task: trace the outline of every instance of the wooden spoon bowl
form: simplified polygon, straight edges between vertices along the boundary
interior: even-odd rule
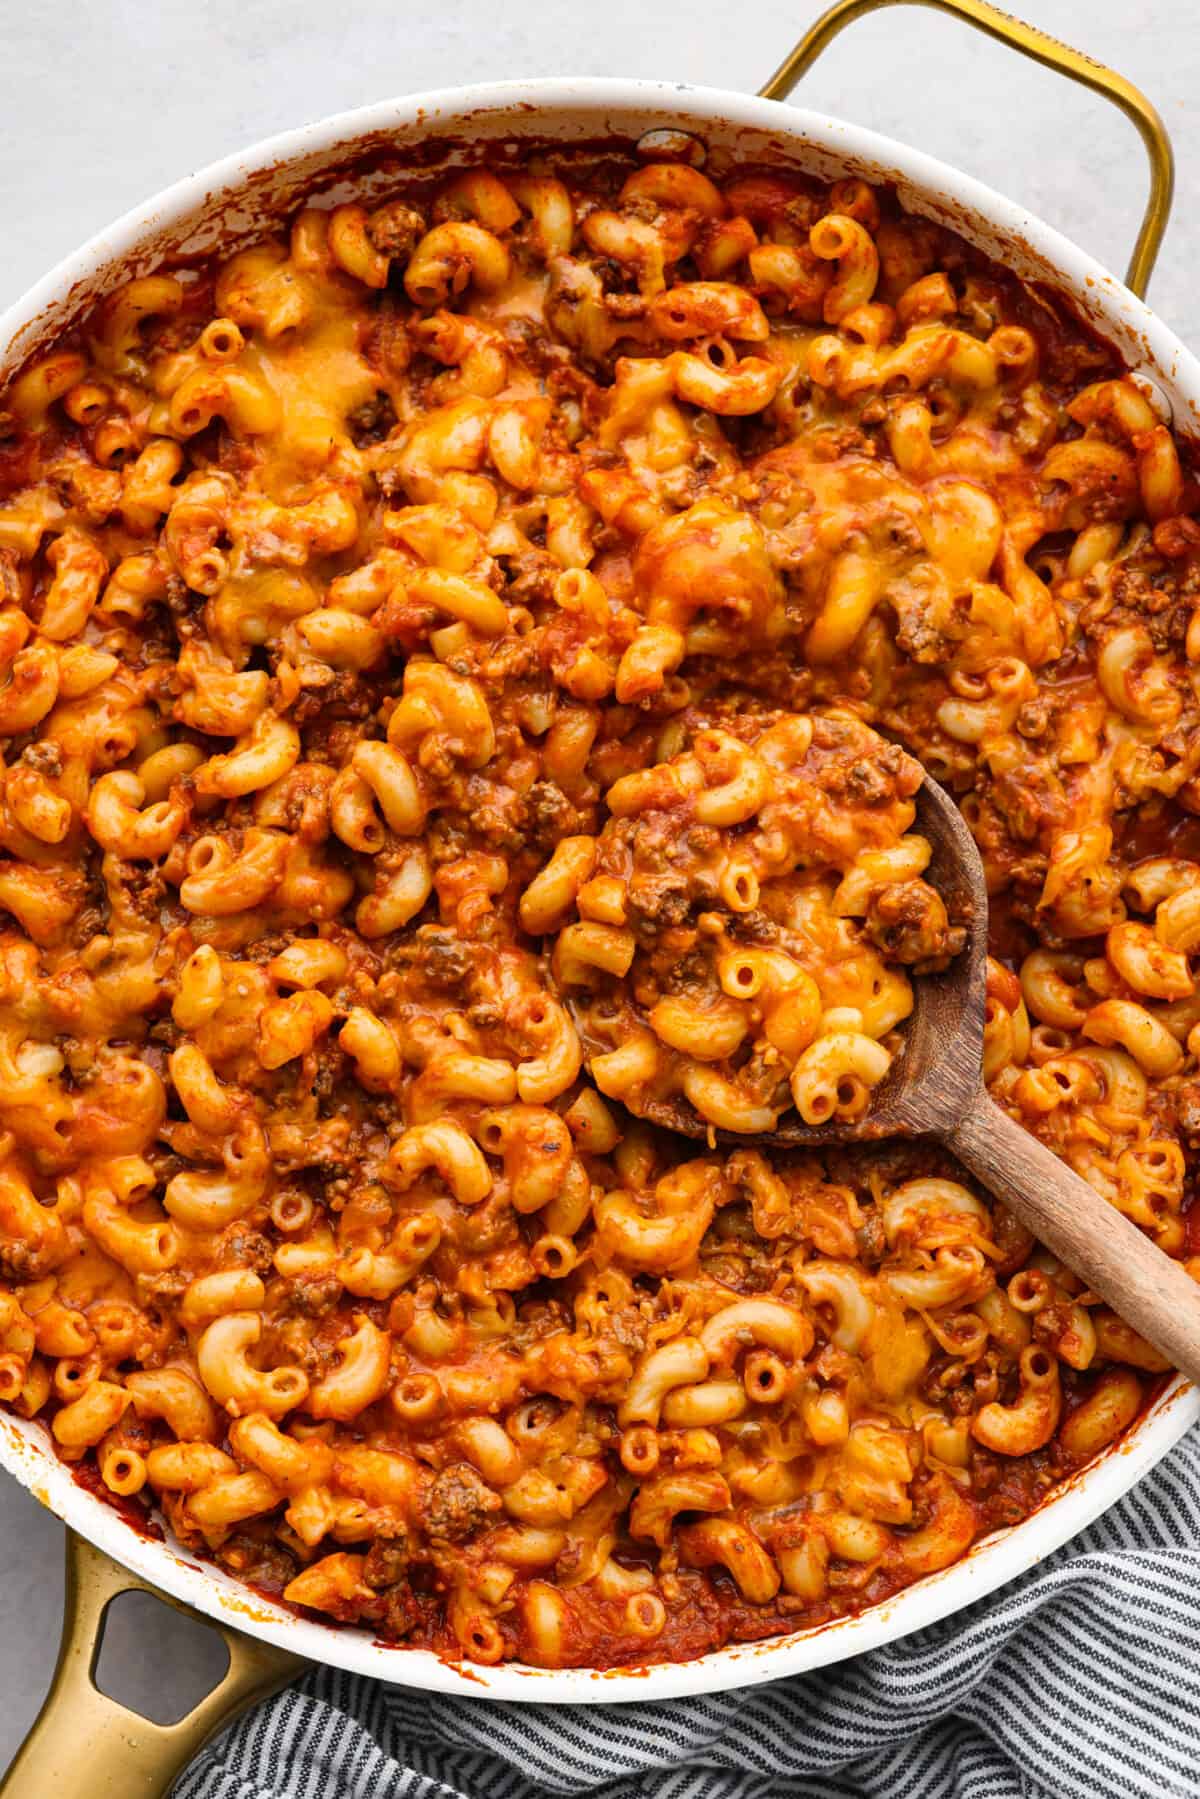
[[[1137,1227],[987,1095],[982,1082],[988,906],[984,869],[975,842],[952,798],[927,774],[917,798],[917,826],[933,848],[926,879],[941,893],[951,920],[966,927],[966,947],[942,972],[914,979],[914,1009],[904,1028],[905,1043],[861,1118],[810,1127],[793,1113],[773,1132],[752,1137],[717,1131],[686,1102],[654,1102],[638,1109],[649,1121],[692,1137],[732,1145],[807,1148],[899,1136],[939,1140],[1059,1258],[1099,1296],[1194,1381],[1200,1382],[1200,1286]]]
[[[981,1089],[988,916],[985,876],[978,850],[958,808],[945,790],[927,775],[916,799],[915,829],[929,841],[933,855],[923,877],[941,894],[951,921],[968,932],[965,947],[942,972],[914,978],[914,1010],[903,1027],[904,1044],[862,1115],[849,1121],[836,1117],[826,1124],[809,1125],[793,1110],[784,1115],[775,1131],[754,1136],[753,1142],[789,1147],[816,1147],[893,1137],[943,1136],[958,1125]],[[635,1109],[650,1122],[698,1139],[746,1144],[746,1136],[714,1129],[682,1095],[642,1103]],[[584,1017],[575,1014],[587,1050],[590,1046]]]

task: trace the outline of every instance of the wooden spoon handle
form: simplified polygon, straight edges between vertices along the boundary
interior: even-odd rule
[[[1036,1138],[1009,1117],[981,1090],[968,1113],[944,1139],[947,1145],[993,1194],[1002,1199],[1045,1246],[1194,1382],[1200,1385],[1200,1286],[1138,1228]]]

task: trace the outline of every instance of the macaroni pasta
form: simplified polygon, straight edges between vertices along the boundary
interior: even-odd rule
[[[826,187],[775,171],[570,159],[416,185],[381,205],[306,206],[285,232],[226,259],[135,278],[10,384],[0,458],[0,1399],[48,1426],[59,1455],[125,1503],[154,1503],[185,1546],[293,1604],[449,1655],[603,1667],[690,1656],[871,1606],[1018,1518],[1135,1419],[1164,1363],[940,1153],[902,1143],[803,1156],[697,1148],[628,1116],[664,1099],[734,1131],[861,1108],[891,1055],[917,979],[959,947],[910,827],[917,757],[960,798],[993,892],[985,1071],[994,1096],[1175,1257],[1200,1252],[1187,1168],[1200,1128],[1200,609],[1199,491],[1165,424],[1103,346],[952,236],[855,180]]]

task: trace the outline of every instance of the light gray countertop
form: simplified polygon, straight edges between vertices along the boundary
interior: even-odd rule
[[[569,73],[655,77],[750,90],[760,86],[819,8],[812,0],[749,0],[731,17],[689,0],[612,0],[586,7],[573,0],[451,0],[443,7],[414,8],[373,0],[340,7],[316,0],[104,0],[66,10],[48,0],[7,0],[0,84],[5,153],[0,163],[0,208],[6,252],[0,266],[0,305],[7,304],[56,261],[123,211],[183,174],[273,132],[396,93],[504,77]],[[1109,106],[938,15],[906,8],[863,20],[836,44],[804,85],[803,102],[910,142],[965,168],[1059,227],[1119,273],[1124,267],[1146,191],[1146,167],[1134,129]],[[1190,0],[1023,0],[1042,27],[1124,72],[1155,100],[1175,140],[1180,194],[1151,298],[1168,323],[1200,345],[1200,227],[1192,210],[1200,159],[1200,25]],[[0,1628],[0,1769],[36,1713],[53,1665],[62,1589],[60,1525],[15,1483],[0,1475],[0,1563],[5,1570]],[[172,1615],[161,1609],[119,1630],[129,1696],[167,1693],[211,1663],[210,1643],[190,1649]]]

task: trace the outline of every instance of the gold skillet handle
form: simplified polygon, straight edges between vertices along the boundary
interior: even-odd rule
[[[165,1799],[177,1777],[210,1738],[251,1704],[267,1697],[301,1675],[309,1665],[303,1659],[243,1635],[180,1604],[121,1567],[76,1534],[68,1530],[63,1632],[55,1674],[40,1714],[0,1785],[1,1799]],[[102,1694],[93,1681],[105,1613],[113,1598],[130,1589],[148,1592],[198,1623],[218,1630],[229,1652],[229,1667],[221,1682],[186,1716],[170,1726],[157,1725]]]
[[[1008,15],[985,0],[838,0],[816,21],[760,92],[764,98],[783,100],[842,29],[862,16],[898,2],[928,6],[957,18],[1036,61],[1089,88],[1116,104],[1132,121],[1142,137],[1150,163],[1150,192],[1126,278],[1127,287],[1143,298],[1169,217],[1174,185],[1174,160],[1170,139],[1158,112],[1137,87],[1114,71],[1038,29]]]

